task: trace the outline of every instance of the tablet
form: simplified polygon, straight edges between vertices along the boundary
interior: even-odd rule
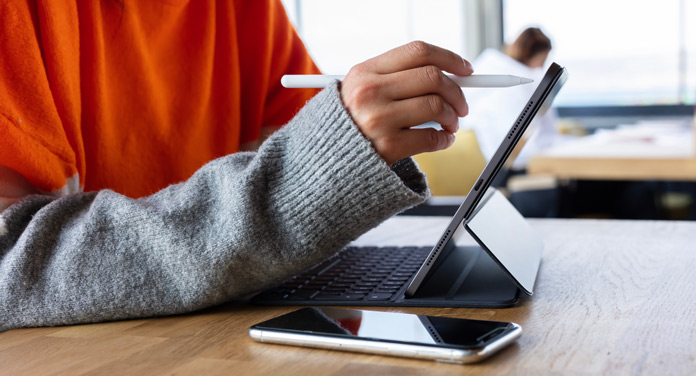
[[[550,106],[556,95],[567,79],[567,70],[556,63],[552,63],[535,91],[508,132],[495,153],[484,169],[453,217],[450,223],[408,286],[405,293],[406,297],[413,297],[430,272],[438,263],[440,257],[444,254],[443,250],[451,249],[456,238],[456,234],[461,233],[475,215],[479,204],[486,197],[490,197],[489,188],[498,175],[503,173],[511,167],[515,157],[519,154],[524,144],[532,135],[535,127],[530,126],[535,116],[539,113],[543,114]],[[530,265],[514,265],[510,263],[526,262],[517,255],[513,258],[503,254],[497,255],[490,250],[486,249],[489,254],[505,271],[512,279],[515,284],[528,294],[532,294],[534,278],[530,278],[529,274],[533,272],[535,277],[539,259],[529,261]]]

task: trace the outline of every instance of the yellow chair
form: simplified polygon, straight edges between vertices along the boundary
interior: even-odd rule
[[[434,196],[463,196],[467,194],[486,165],[486,161],[479,147],[475,134],[473,130],[460,130],[456,135],[456,142],[448,149],[430,153],[425,153],[414,156],[414,159],[426,176],[431,191]]]

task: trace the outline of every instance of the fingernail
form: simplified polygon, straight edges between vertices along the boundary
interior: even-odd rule
[[[464,59],[462,59],[469,70],[473,73],[474,69],[472,65],[468,60]]]

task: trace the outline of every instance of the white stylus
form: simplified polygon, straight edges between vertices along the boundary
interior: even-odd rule
[[[461,87],[508,87],[531,83],[532,79],[510,75],[482,75],[460,76],[446,75]],[[282,86],[289,88],[324,88],[331,82],[335,80],[343,80],[345,75],[284,75],[281,79]]]

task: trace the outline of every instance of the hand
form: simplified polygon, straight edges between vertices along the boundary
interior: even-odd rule
[[[14,203],[29,195],[40,193],[40,191],[22,175],[9,167],[0,164],[0,213]]]
[[[416,41],[394,49],[353,67],[342,81],[340,91],[343,102],[358,127],[380,155],[390,166],[399,160],[419,153],[445,149],[454,142],[454,134],[458,128],[458,118],[468,115],[468,106],[460,87],[444,74],[442,70],[461,76],[473,74],[471,64],[453,52],[422,42]],[[410,128],[433,120],[442,125],[443,130]]]

